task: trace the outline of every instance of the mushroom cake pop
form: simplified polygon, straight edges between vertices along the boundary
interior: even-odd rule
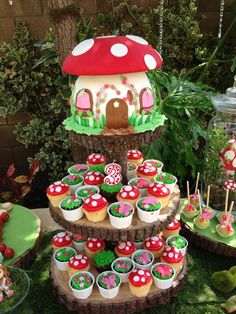
[[[200,194],[199,189],[198,192],[198,196],[199,202],[200,214],[196,217],[194,219],[194,224],[200,229],[205,229],[209,227],[210,225],[210,221],[208,216],[203,215],[202,210]]]
[[[230,237],[234,235],[234,231],[230,222],[230,216],[234,205],[234,201],[232,201],[230,207],[229,212],[227,213],[228,215],[226,220],[221,222],[221,223],[216,226],[216,230],[219,236],[224,237]]]
[[[133,150],[129,150],[127,154],[127,162],[129,163],[133,163],[139,166],[140,165],[141,165],[143,161],[143,157],[142,153],[139,150],[135,149],[131,149]]]
[[[68,118],[64,122],[67,130],[73,130],[76,132],[91,135],[99,135],[105,129],[109,129],[108,135],[119,134],[119,129],[122,129],[122,135],[127,128],[127,133],[131,132],[129,125],[132,125],[132,132],[137,133],[152,130],[164,123],[165,117],[161,114],[154,104],[154,96],[150,82],[145,72],[151,70],[160,68],[163,61],[159,53],[150,46],[146,40],[140,37],[132,35],[125,36],[107,36],[84,40],[76,46],[65,60],[62,69],[66,73],[79,76],[73,87],[71,101],[71,110],[72,116]],[[138,124],[136,117],[142,117],[142,126]],[[150,120],[149,115],[158,116],[158,119]],[[94,118],[95,119],[91,119],[91,113]],[[116,133],[110,131],[112,128]]]
[[[207,201],[206,205],[202,210],[202,215],[209,218],[210,221],[213,217],[214,219],[215,213],[215,211],[211,208],[209,207],[210,191],[210,185],[208,186],[207,195]]]
[[[106,164],[106,157],[100,154],[96,153],[91,153],[93,154],[89,155],[86,161],[87,164],[91,170],[103,172]]]
[[[189,186],[189,181],[187,181],[187,192],[188,200],[187,204],[183,207],[182,212],[185,217],[189,219],[193,218],[194,217],[198,214],[198,212],[196,208],[193,204],[192,205],[190,201]]]
[[[191,194],[190,197],[190,203],[196,207],[199,205],[199,201],[197,192],[198,188],[199,181],[200,175],[199,171],[197,174],[197,178],[196,181],[194,194]]]

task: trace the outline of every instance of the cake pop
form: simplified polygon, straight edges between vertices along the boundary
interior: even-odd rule
[[[199,215],[195,218],[194,219],[194,224],[200,229],[204,229],[208,228],[210,224],[209,217],[205,216],[202,212],[202,208],[200,194],[199,190],[197,191],[198,195],[199,205],[199,209],[200,215]]]
[[[196,207],[198,206],[198,202],[199,202],[198,198],[198,194],[197,193],[199,181],[200,175],[199,171],[197,174],[197,178],[196,181],[194,194],[191,194],[190,197],[190,203]]]
[[[232,211],[234,205],[234,201],[232,201],[231,204],[230,208],[228,213],[227,220],[221,222],[216,226],[216,230],[219,236],[222,237],[227,238],[225,237],[230,237],[234,235],[234,231],[230,222],[230,215]]]
[[[229,193],[229,189],[226,190],[226,194],[225,207],[224,212],[221,212],[217,217],[218,220],[221,224],[221,222],[225,222],[228,218],[229,216],[229,223],[233,223],[235,219],[234,215],[230,213],[227,212],[228,205]]]
[[[198,213],[197,209],[196,208],[193,204],[192,205],[190,201],[189,188],[189,181],[187,181],[187,192],[188,202],[184,207],[182,211],[184,216],[187,218],[191,219],[191,218],[195,217]]]
[[[207,200],[206,205],[202,210],[202,214],[207,217],[209,217],[209,219],[212,219],[215,215],[215,211],[211,208],[209,207],[210,191],[210,186],[209,184],[207,191]]]

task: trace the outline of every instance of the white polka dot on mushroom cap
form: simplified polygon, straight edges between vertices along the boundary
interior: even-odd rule
[[[132,191],[128,194],[132,197],[136,196],[134,195],[136,194]]]
[[[91,181],[94,181],[95,177],[92,175],[90,175],[88,179]]]
[[[98,240],[95,238],[90,239],[95,242]]]
[[[174,226],[174,223],[172,222],[167,226],[172,227]]]
[[[138,270],[138,274],[140,275],[144,275],[144,271],[142,270]]]
[[[90,242],[88,245],[88,247],[92,248],[93,247],[93,243]]]
[[[87,205],[90,201],[89,198],[85,199],[84,203],[85,202]]]
[[[91,205],[94,207],[98,206],[97,205],[97,201],[92,201]]]
[[[156,186],[154,189],[153,187],[153,191],[156,192],[157,190]]]
[[[149,70],[152,70],[156,68],[157,64],[155,59],[152,55],[146,54],[144,57],[144,61]]]
[[[143,276],[141,279],[142,282],[145,282],[145,278]]]
[[[152,241],[150,242],[154,245],[156,242],[157,241]]]
[[[127,197],[127,193],[126,192],[122,192],[124,193],[121,193],[121,197],[123,198]]]
[[[145,174],[146,173],[149,173],[149,169],[145,168],[147,169],[144,169]]]
[[[101,243],[99,241],[97,244],[97,247],[101,247]]]
[[[94,172],[91,171],[86,174],[89,175],[90,175]]]
[[[137,269],[133,270],[133,273],[136,273],[137,271]]]
[[[64,241],[62,240],[64,239],[60,238],[59,237],[58,242],[62,243]]]
[[[94,39],[87,39],[85,40],[80,43],[73,49],[72,54],[73,56],[77,56],[81,55],[85,53],[93,47],[94,43]]]
[[[150,242],[147,242],[146,245],[146,247],[150,247]]]
[[[128,240],[127,244],[130,248],[132,245],[133,244],[129,241]]]
[[[101,195],[97,194],[93,194],[95,195],[92,195],[92,199],[93,199],[97,200],[101,198]]]
[[[61,181],[57,181],[53,184],[57,185],[61,185]]]
[[[68,237],[67,235],[65,238],[66,241],[69,241],[70,239],[69,235]]]
[[[56,192],[61,192],[62,190],[63,189],[59,186],[58,185],[55,189]]]
[[[127,245],[125,248],[126,251],[129,251],[129,247]]]
[[[137,157],[139,155],[135,154],[134,153],[133,157]]]
[[[133,41],[134,41],[142,45],[148,45],[148,42],[144,39],[138,36],[132,35],[126,35],[126,37]]]
[[[59,237],[63,237],[67,234],[65,232],[61,232],[56,235]]]
[[[174,254],[171,252],[167,255],[171,258],[173,258]]]
[[[175,248],[174,247],[174,251],[177,253],[179,253],[179,249]]]
[[[170,251],[171,249],[172,248],[168,246],[166,249],[166,251]]]
[[[101,173],[97,171],[96,170],[95,175],[101,175]]]
[[[178,255],[176,253],[175,255],[175,259],[178,259]]]
[[[96,161],[95,157],[94,159],[92,159],[93,162],[97,162]]]
[[[138,276],[134,276],[134,279],[133,277],[134,282],[138,282],[140,279],[140,277]]]
[[[98,177],[95,179],[98,181],[101,179]]]
[[[85,259],[81,259],[81,263],[84,264],[86,263]]]
[[[156,241],[159,239],[158,236],[155,236],[151,237],[151,240]]]
[[[79,260],[84,256],[81,254],[78,255],[76,255],[75,258]]]
[[[149,272],[146,273],[146,274],[148,277],[151,276]]]
[[[99,159],[100,157],[99,153],[98,155],[97,153],[95,156],[96,159]]]
[[[78,260],[77,262],[76,260],[74,263],[74,266],[78,266],[79,264]]]
[[[132,187],[130,186],[125,186],[124,189],[126,191],[132,191]]]
[[[127,45],[126,47],[124,44],[117,43],[119,44],[116,44],[112,45],[112,47],[110,49],[111,54],[114,56],[118,57],[122,57],[126,55],[127,55],[128,51]]]
[[[121,242],[119,245],[119,249],[124,249],[126,245],[125,242]]]
[[[50,192],[53,193],[54,192],[54,188],[50,188]]]

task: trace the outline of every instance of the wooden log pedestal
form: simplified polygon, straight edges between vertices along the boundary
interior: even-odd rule
[[[128,314],[140,312],[146,308],[152,307],[164,304],[169,302],[171,298],[176,296],[184,284],[187,274],[187,258],[184,259],[183,266],[179,273],[177,275],[171,287],[165,290],[161,290],[155,287],[154,282],[152,285],[149,294],[145,297],[139,298],[132,295],[129,289],[128,283],[121,284],[118,296],[113,299],[106,299],[100,296],[96,282],[93,287],[93,291],[90,297],[84,300],[76,299],[73,295],[69,287],[69,277],[67,271],[59,271],[56,266],[52,257],[50,268],[50,278],[52,283],[53,291],[59,302],[65,305],[69,311],[75,311],[84,314],[90,313],[93,314]],[[90,271],[96,276],[99,275],[91,265]]]
[[[174,191],[171,196],[169,203],[167,207],[162,209],[161,210],[158,221],[151,223],[145,223],[139,220],[136,211],[135,212],[132,223],[130,227],[125,229],[117,229],[111,226],[108,216],[104,221],[97,223],[93,223],[87,220],[85,216],[81,219],[74,222],[66,221],[60,209],[54,207],[50,204],[49,208],[51,215],[55,222],[56,222],[64,228],[74,233],[78,233],[82,234],[87,237],[91,237],[101,239],[108,241],[117,241],[121,240],[125,241],[128,240],[132,241],[137,240],[142,240],[150,236],[155,235],[161,232],[175,217],[178,210],[180,198],[180,191],[177,185]]]

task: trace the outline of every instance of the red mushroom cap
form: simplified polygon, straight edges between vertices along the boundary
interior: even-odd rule
[[[118,194],[119,196],[120,197],[124,199],[135,199],[139,197],[140,195],[140,193],[137,187],[130,185],[126,185],[122,187]]]
[[[166,226],[166,230],[175,230],[179,228],[180,228],[181,225],[179,221],[175,219],[176,220],[174,220],[169,224]]]
[[[68,191],[69,190],[69,186],[63,182],[61,181],[57,181],[50,185],[47,189],[47,194],[50,195],[59,195],[64,193]]]
[[[148,270],[137,268],[130,273],[129,278],[130,283],[135,286],[140,287],[147,284],[151,281],[152,278],[151,274]]]
[[[149,237],[145,240],[144,245],[145,248],[150,251],[157,251],[159,250],[164,246],[165,242],[163,239],[157,236],[151,236],[153,237]]]
[[[117,243],[115,248],[117,251],[118,252],[124,255],[129,255],[133,253],[136,249],[135,244],[131,241],[121,241]]]
[[[69,263],[69,267],[73,268],[74,269],[82,269],[86,268],[89,264],[89,261],[87,256],[81,254],[77,254],[79,255],[76,255],[70,258]]]
[[[140,165],[137,170],[137,172],[143,175],[148,176],[153,176],[157,174],[158,172],[158,170],[154,165],[147,163]]]
[[[225,184],[226,189],[233,190],[231,191],[235,190],[236,186],[236,182],[233,180],[227,180],[225,183]]]
[[[162,258],[165,262],[170,263],[176,263],[180,262],[183,258],[183,255],[180,250],[174,247],[168,246],[164,249],[164,250],[162,254]]]
[[[60,232],[53,236],[52,241],[53,245],[57,246],[58,247],[64,247],[69,246],[72,242],[72,236],[71,236],[66,232]]]
[[[136,149],[132,149],[134,150],[129,150],[127,154],[127,159],[130,160],[137,160],[142,158],[143,157],[142,153],[138,150]]]
[[[88,163],[94,165],[105,164],[106,160],[106,157],[100,154],[96,153],[93,153],[89,155],[86,161]]]
[[[97,171],[90,171],[85,175],[84,180],[84,184],[87,185],[100,185],[102,182],[103,184],[104,176],[101,172]]]
[[[108,205],[108,203],[106,199],[99,194],[95,194],[86,198],[84,201],[82,208],[88,211],[89,212],[95,212],[100,210],[106,206]]]
[[[110,36],[98,37],[94,39],[87,39],[79,43],[66,58],[63,64],[62,69],[63,72],[74,75],[110,75],[126,73],[143,72],[155,69],[159,69],[161,67],[163,60],[159,53],[150,46],[146,40],[140,37],[132,35],[128,35],[126,36]]]
[[[148,186],[147,190],[148,192],[149,193],[158,197],[164,197],[169,195],[170,194],[170,190],[167,188],[165,184],[163,184],[155,182]]]
[[[85,244],[85,245],[89,250],[94,252],[100,250],[104,249],[105,247],[105,242],[103,240],[94,238],[88,238]]]

